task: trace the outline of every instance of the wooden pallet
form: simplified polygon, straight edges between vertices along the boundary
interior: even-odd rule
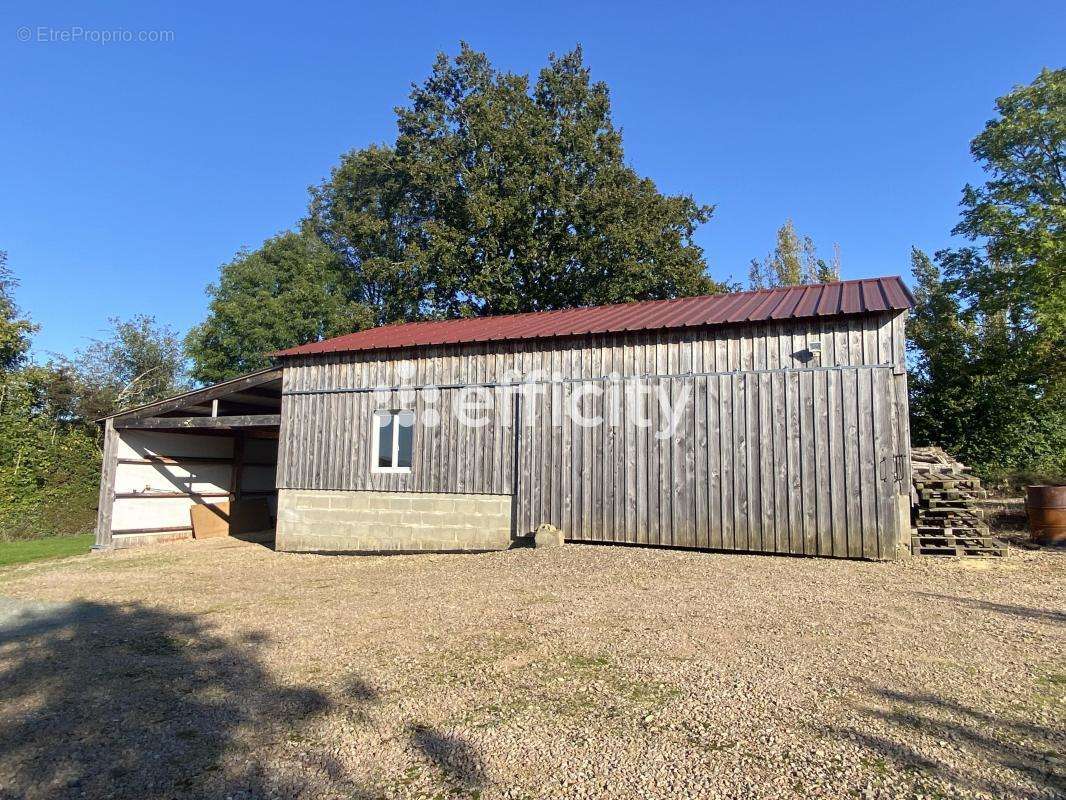
[[[1005,543],[989,535],[979,536],[944,532],[936,533],[922,533],[914,531],[911,538],[912,554],[918,555],[968,557],[1003,557],[1007,555],[1007,547]]]
[[[980,538],[986,538],[990,536],[988,526],[962,525],[950,526],[946,527],[934,526],[925,526],[919,525],[917,529],[917,535],[921,537],[966,536]]]
[[[911,455],[913,483],[918,501],[916,528],[912,531],[911,548],[915,555],[981,557],[1005,556],[1007,552],[1006,545],[990,535],[979,505],[987,495],[979,479],[970,474],[968,468],[939,448],[914,448]]]
[[[952,500],[971,501],[984,498],[986,494],[983,490],[950,490],[928,489],[921,489],[918,493],[922,499],[933,500]]]

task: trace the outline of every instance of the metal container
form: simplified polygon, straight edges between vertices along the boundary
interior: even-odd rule
[[[1032,540],[1040,544],[1066,545],[1066,485],[1053,486],[1047,485],[1027,486],[1026,508]]]

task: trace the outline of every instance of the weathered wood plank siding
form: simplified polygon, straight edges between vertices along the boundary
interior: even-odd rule
[[[902,314],[895,312],[836,318],[515,343],[484,343],[389,351],[342,353],[290,359],[285,362],[278,488],[515,494],[516,533],[523,534],[545,521],[558,525],[570,539],[867,558],[894,558],[899,531],[897,495],[903,485],[897,457],[909,447]],[[411,473],[374,473],[370,471],[372,411],[385,408],[415,410],[414,463]],[[488,384],[491,401],[478,428],[462,425],[456,399],[470,400],[469,386]],[[494,385],[533,374],[545,379],[539,390],[516,397],[513,389]],[[683,407],[673,437],[660,437],[669,410],[660,406],[658,391],[671,408]],[[563,411],[573,406],[586,418],[603,417],[606,424],[590,428],[579,425]],[[807,346],[821,343],[820,358],[810,360]]]

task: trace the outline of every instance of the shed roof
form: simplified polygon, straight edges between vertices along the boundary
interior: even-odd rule
[[[537,339],[604,333],[614,333],[748,323],[910,309],[914,304],[914,297],[899,276],[885,277],[674,299],[487,317],[395,324],[368,329],[275,352],[278,357],[449,344]]]

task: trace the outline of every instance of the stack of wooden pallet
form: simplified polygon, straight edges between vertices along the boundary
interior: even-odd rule
[[[1006,555],[1006,545],[991,536],[977,502],[987,494],[981,487],[980,480],[970,474],[968,468],[939,448],[912,448],[911,455],[913,481],[918,500],[917,526],[912,533],[912,552],[917,555],[936,555],[982,557]]]

